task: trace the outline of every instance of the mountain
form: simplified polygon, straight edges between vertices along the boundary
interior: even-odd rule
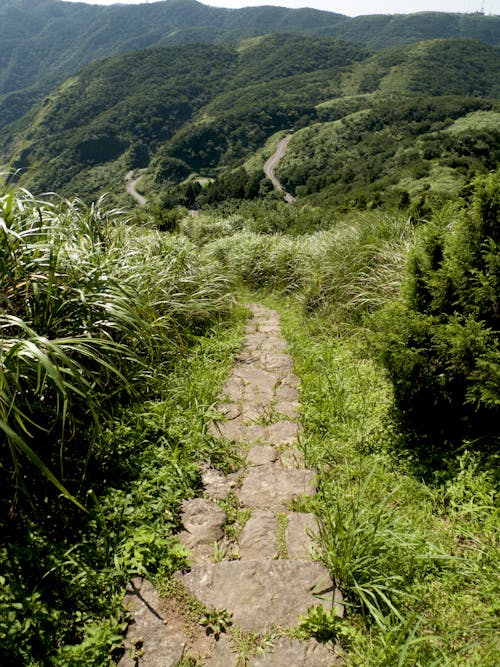
[[[296,132],[289,154],[279,169],[289,188],[306,197],[335,185],[330,193],[336,201],[343,194],[363,188],[382,188],[384,175],[398,173],[398,154],[404,164],[410,163],[415,141],[422,139],[422,153],[441,153],[433,137],[427,134],[448,128],[455,120],[477,111],[494,112],[500,95],[500,50],[472,40],[432,40],[372,53],[352,44],[328,38],[278,34],[243,40],[235,45],[188,45],[149,48],[89,65],[47,96],[24,123],[0,132],[0,159],[12,170],[20,170],[15,178],[35,191],[48,190],[93,197],[106,190],[122,194],[124,173],[131,168],[146,168],[144,179],[150,195],[173,189],[190,174],[201,173],[214,177],[231,172],[262,147],[274,133],[294,128]],[[489,164],[486,152],[494,162],[496,134],[488,131],[483,140],[483,153],[474,147],[480,137],[472,136],[470,168],[482,168]],[[442,146],[448,145],[452,138],[442,136]]]
[[[500,16],[446,14],[437,12],[408,15],[347,17],[339,14],[310,9],[290,9],[269,6],[238,9],[226,9],[211,7],[192,0],[167,0],[150,4],[101,6],[51,0],[1,0],[0,8],[0,127],[21,117],[55,85],[90,62],[110,56],[159,45],[195,43],[220,44],[271,33],[292,33],[336,37],[369,48],[378,49],[433,38],[468,37],[493,45],[500,45]]]
[[[301,116],[314,111],[314,105],[334,93],[341,74],[346,68],[367,55],[362,49],[337,40],[279,35],[272,35],[250,44],[246,42],[235,48],[212,45],[189,45],[148,49],[109,59],[87,67],[45,98],[23,130],[3,133],[3,153],[11,157],[10,168],[25,170],[24,181],[37,189],[79,189],[87,171],[121,160],[134,162],[129,153],[141,154],[140,167],[166,156],[181,160],[192,170],[216,168],[221,162],[231,164],[256,149],[275,131],[294,124]],[[112,169],[103,174],[109,188]],[[93,182],[98,187],[100,179],[94,175]],[[281,66],[285,57],[288,66]]]

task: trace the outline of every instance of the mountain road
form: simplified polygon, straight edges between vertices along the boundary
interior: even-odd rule
[[[264,169],[265,175],[271,180],[276,190],[284,194],[284,200],[293,205],[295,198],[291,194],[285,191],[281,183],[275,175],[274,173],[274,169],[285,154],[289,142],[293,135],[288,135],[279,141],[275,153],[265,162]]]

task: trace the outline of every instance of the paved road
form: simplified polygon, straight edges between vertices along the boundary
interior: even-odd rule
[[[147,199],[136,191],[136,186],[141,177],[139,176],[134,179],[134,171],[132,170],[125,175],[125,183],[126,191],[136,200],[139,205],[143,206],[147,203]]]
[[[279,141],[275,152],[267,161],[264,166],[264,171],[266,175],[272,182],[276,190],[283,193],[286,201],[291,204],[294,203],[295,199],[291,194],[285,191],[281,183],[274,174],[274,169],[285,154],[289,142],[293,135],[288,135]]]

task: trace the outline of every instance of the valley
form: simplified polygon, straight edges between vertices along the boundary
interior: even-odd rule
[[[0,664],[18,667],[155,667],[259,667],[265,665],[369,667],[495,667],[500,661],[497,632],[499,543],[498,458],[500,403],[500,17],[441,13],[348,17],[329,12],[266,7],[225,10],[186,0],[104,7],[56,0],[0,0]]]

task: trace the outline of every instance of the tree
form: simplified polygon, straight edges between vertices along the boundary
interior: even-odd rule
[[[490,450],[498,436],[500,410],[500,171],[474,181],[471,203],[467,210],[447,207],[420,228],[417,242],[409,257],[401,301],[388,307],[381,315],[380,322],[382,359],[393,382],[398,416],[406,434],[408,446],[433,466],[465,444],[486,451]]]

